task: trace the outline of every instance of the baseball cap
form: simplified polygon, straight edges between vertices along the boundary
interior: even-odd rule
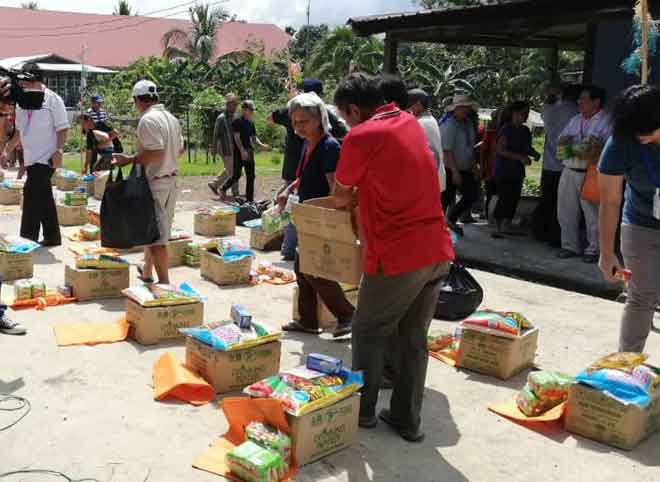
[[[91,101],[94,102],[101,103],[105,100],[104,99],[102,95],[95,95],[91,96]]]
[[[302,85],[304,94],[305,93],[315,92],[320,96],[324,95],[323,94],[323,85],[322,81],[316,78],[309,78],[304,80]]]
[[[157,96],[158,92],[156,84],[148,80],[140,80],[134,85],[133,90],[133,97],[138,97],[148,95],[152,95]]]

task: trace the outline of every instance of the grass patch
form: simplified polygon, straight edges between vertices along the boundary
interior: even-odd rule
[[[222,168],[222,161],[217,155],[215,163],[211,155],[207,161],[206,152],[192,152],[191,154],[191,162],[188,162],[188,155],[186,152],[179,160],[179,176],[187,177],[192,176],[216,176]],[[257,153],[255,159],[257,176],[264,176],[279,175],[281,171],[283,156],[281,152],[276,151]],[[80,172],[81,168],[80,154],[66,154],[63,160],[64,168],[76,172]]]

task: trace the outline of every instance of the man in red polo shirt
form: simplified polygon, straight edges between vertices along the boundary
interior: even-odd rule
[[[384,105],[380,81],[362,74],[352,74],[338,85],[334,100],[342,116],[352,128],[344,141],[336,174],[335,203],[338,208],[350,209],[358,204],[364,256],[364,272],[359,291],[358,307],[354,317],[352,337],[353,369],[364,371],[365,379],[360,408],[360,427],[371,428],[376,426],[375,410],[383,372],[384,356],[387,350],[395,367],[394,386],[389,410],[383,410],[379,416],[408,441],[421,441],[424,437],[421,427],[421,412],[428,358],[427,333],[439,294],[439,282],[448,272],[454,253],[441,205],[437,167],[424,133],[416,118],[391,104]]]

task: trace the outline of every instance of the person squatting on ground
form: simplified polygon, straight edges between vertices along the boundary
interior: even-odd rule
[[[133,87],[133,99],[136,109],[142,114],[137,129],[137,154],[130,156],[114,154],[114,163],[119,166],[138,163],[143,169],[153,196],[156,219],[161,237],[144,250],[145,263],[143,267],[138,269],[141,279],[146,282],[153,282],[152,274],[154,267],[160,284],[170,284],[169,275],[167,246],[170,238],[177,200],[177,186],[178,160],[183,151],[183,140],[179,121],[160,102],[157,86],[151,81],[141,80]]]
[[[590,264],[598,262],[599,247],[598,230],[598,204],[581,199],[581,194],[589,164],[597,161],[599,151],[610,136],[612,131],[609,117],[603,110],[606,100],[606,94],[603,88],[588,86],[583,88],[578,101],[579,114],[573,117],[562,132],[558,141],[558,155],[568,144],[572,153],[563,160],[564,166],[559,184],[558,205],[558,217],[561,228],[562,249],[557,256],[562,259],[583,255],[583,262]],[[588,246],[583,250],[580,229],[582,213],[585,217]]]
[[[390,409],[380,412],[380,418],[391,426],[407,441],[420,441],[425,437],[421,427],[421,412],[428,358],[426,337],[439,295],[439,282],[447,273],[454,255],[449,233],[440,204],[440,187],[435,160],[428,146],[424,132],[415,118],[391,103],[385,105],[379,81],[357,72],[339,83],[335,95],[335,103],[351,129],[344,141],[336,174],[335,203],[339,209],[353,209],[359,205],[359,221],[364,253],[364,273],[360,285],[357,309],[353,320],[352,335],[353,369],[364,371],[365,381],[361,397],[359,422],[362,427],[371,428],[377,425],[375,410],[382,379],[385,351],[390,350],[391,359],[396,368]]]
[[[452,230],[463,236],[463,229],[457,225],[458,220],[465,214],[469,214],[472,206],[477,199],[479,191],[478,172],[475,155],[476,132],[473,123],[469,117],[471,111],[478,111],[478,103],[470,101],[465,95],[456,95],[450,105],[446,108],[447,115],[440,124],[444,154],[443,158],[446,169],[446,189],[442,196],[442,204],[447,216],[447,221]],[[461,193],[461,200],[456,204],[457,192]]]
[[[330,196],[334,188],[336,171],[340,149],[339,142],[330,135],[330,123],[325,104],[315,93],[305,93],[297,96],[289,102],[289,107],[292,124],[297,134],[304,140],[302,161],[297,168],[295,181],[278,196],[279,205],[284,207],[291,196],[298,196],[297,202],[303,202],[310,199]],[[318,296],[338,321],[334,336],[337,337],[349,334],[354,308],[347,299],[339,283],[301,273],[299,256],[296,252],[294,268],[296,273],[298,285],[298,305],[301,318],[300,322],[292,321],[281,328],[286,331],[299,331],[318,334],[322,331],[319,326],[317,303]]]
[[[505,122],[498,134],[494,176],[496,184],[496,190],[498,198],[494,213],[496,225],[496,232],[492,237],[500,237],[504,234],[517,234],[513,229],[512,223],[521,197],[525,172],[525,166],[531,165],[530,156],[538,161],[540,154],[533,150],[531,130],[525,125],[529,115],[529,103],[518,101],[512,104],[509,109],[510,118]]]
[[[234,164],[232,177],[227,179],[220,189],[221,199],[226,200],[226,191],[240,180],[244,168],[246,175],[246,198],[248,202],[254,201],[254,194],[256,171],[254,152],[254,146],[255,144],[265,150],[270,150],[269,146],[261,142],[257,136],[255,124],[253,118],[255,107],[254,103],[250,100],[246,100],[241,103],[242,115],[232,123],[232,128],[234,143]]]
[[[234,169],[234,156],[235,146],[232,129],[232,125],[236,118],[236,114],[239,103],[238,97],[231,93],[226,95],[225,100],[225,110],[216,118],[213,135],[212,148],[214,154],[219,154],[223,163],[223,169],[215,179],[207,184],[209,188],[217,197],[220,194],[218,190],[227,180],[233,177]],[[238,182],[231,185],[231,192],[234,197],[239,196],[239,187]]]
[[[601,200],[600,217],[600,242],[601,250],[599,266],[606,280],[615,282],[615,275],[623,269],[615,252],[615,238],[619,221],[621,201],[624,201],[621,235],[621,249],[625,266],[633,274],[628,284],[627,297],[620,328],[619,352],[643,352],[653,321],[655,309],[660,297],[660,89],[655,86],[634,86],[627,89],[613,106],[614,133],[605,146],[599,165],[600,178],[599,183]]]

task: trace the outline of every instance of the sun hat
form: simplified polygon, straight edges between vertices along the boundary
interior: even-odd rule
[[[479,104],[476,102],[471,100],[468,96],[462,94],[454,95],[452,102],[446,109],[447,112],[452,112],[458,107],[468,107],[475,111],[479,111]]]

